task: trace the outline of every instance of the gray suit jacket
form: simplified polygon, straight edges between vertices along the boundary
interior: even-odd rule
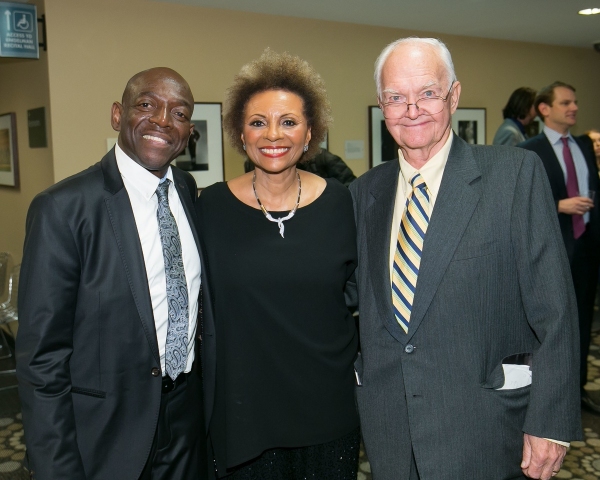
[[[392,305],[388,257],[391,225],[399,170],[398,162],[388,162],[366,173],[350,186],[354,200],[359,250],[358,285],[362,355],[356,366],[363,385],[356,390],[363,434],[375,480],[408,479],[412,450],[422,480],[481,478],[486,480],[519,478],[524,433],[567,441],[581,438],[578,372],[578,335],[577,316],[569,268],[545,171],[536,155],[517,148],[469,145],[455,136],[425,240],[409,330],[406,335],[395,321]],[[502,359],[523,353],[533,354],[533,385],[513,390],[496,390],[504,384]]]
[[[494,137],[493,141],[493,145],[498,145],[515,146],[520,143],[526,140],[526,138],[520,130],[513,120],[507,118],[503,122],[497,131]]]

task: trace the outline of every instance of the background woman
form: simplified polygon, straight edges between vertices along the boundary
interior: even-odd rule
[[[346,188],[335,180],[326,180],[296,167],[317,153],[330,121],[330,108],[321,77],[304,61],[288,54],[277,54],[267,50],[259,59],[243,67],[227,94],[224,111],[224,128],[234,146],[253,161],[256,169],[226,183],[218,183],[204,190],[198,203],[203,240],[208,256],[208,273],[212,289],[217,341],[217,373],[215,406],[209,426],[219,477],[231,474],[231,479],[355,479],[359,447],[358,417],[355,409],[353,363],[357,348],[357,335],[354,320],[346,308],[344,298],[345,283],[356,267],[355,229],[351,197]]]

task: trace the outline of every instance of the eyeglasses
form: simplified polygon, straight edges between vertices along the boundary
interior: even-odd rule
[[[405,97],[394,93],[384,93],[380,103],[380,107],[385,119],[399,119],[405,116],[408,112],[410,105],[414,105],[420,114],[430,115],[434,115],[442,111],[445,103],[449,97],[454,84],[453,82],[445,97],[433,95],[424,96],[417,99],[416,103],[407,103]]]

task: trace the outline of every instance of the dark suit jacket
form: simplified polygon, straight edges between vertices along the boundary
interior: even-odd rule
[[[408,479],[412,449],[422,480],[503,479],[519,477],[524,433],[566,441],[580,438],[578,325],[574,293],[546,175],[539,160],[533,153],[511,147],[489,147],[467,144],[455,135],[425,240],[408,334],[404,333],[394,318],[389,269],[389,241],[400,163],[390,161],[367,172],[349,187],[354,197],[359,251],[358,282],[362,359],[355,365],[362,380],[357,395],[362,431],[374,478],[381,480]],[[502,360],[518,353],[533,353],[533,384],[514,390],[496,390],[504,384]]]
[[[546,135],[543,132],[517,146],[536,152],[541,159],[549,179],[552,192],[557,212],[558,210],[558,201],[568,198],[564,174],[557,157]],[[592,237],[595,248],[589,253],[599,257],[600,239],[600,184],[593,146],[588,136],[584,137],[574,137],[584,156],[589,172],[588,177],[589,189],[596,191],[595,206],[590,212],[590,219],[588,227]],[[567,214],[559,213],[558,218],[563,239],[569,259],[573,259],[575,240],[573,235],[572,216]]]
[[[161,397],[161,382],[159,352],[142,250],[129,198],[112,149],[100,162],[86,170],[53,186],[35,198],[29,210],[20,284],[19,307],[19,332],[17,340],[17,371],[29,465],[39,479],[138,479],[147,459],[156,429]],[[190,175],[173,167],[174,181],[197,244],[198,240],[195,212],[196,184]],[[204,337],[203,355],[212,352],[213,331],[210,305],[204,305],[204,324],[197,329]],[[214,379],[214,362],[210,357],[203,360],[204,378]],[[214,386],[209,380],[205,385],[206,405],[211,405]],[[198,408],[202,408],[202,392],[198,389]],[[202,267],[202,287],[207,288]]]

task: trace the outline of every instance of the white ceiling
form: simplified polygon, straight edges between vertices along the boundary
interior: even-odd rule
[[[165,2],[277,15],[318,19],[459,35],[591,48],[593,43],[600,42],[600,15],[582,16],[577,13],[580,9],[600,7],[600,0],[154,0]]]

